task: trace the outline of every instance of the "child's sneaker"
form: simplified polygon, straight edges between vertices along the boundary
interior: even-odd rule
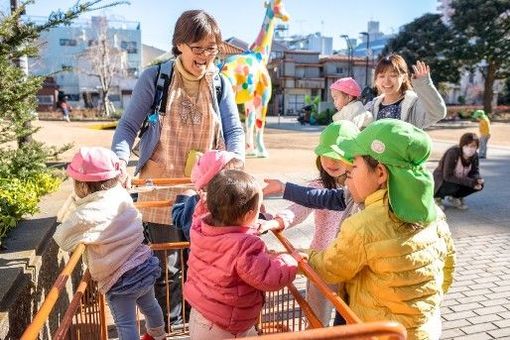
[[[443,203],[443,199],[440,197],[435,197],[434,200],[435,198],[435,203],[443,210],[445,210],[445,207]]]
[[[458,209],[463,210],[467,209],[469,207],[464,203],[464,199],[462,198],[449,197],[448,200],[451,205]]]

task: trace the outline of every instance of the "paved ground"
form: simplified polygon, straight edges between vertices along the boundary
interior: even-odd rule
[[[481,162],[481,172],[487,182],[483,191],[466,199],[470,209],[463,212],[447,206],[446,211],[451,229],[455,239],[458,256],[458,264],[454,285],[446,297],[442,310],[443,316],[443,339],[510,339],[510,203],[510,185],[507,180],[510,161],[510,123],[495,123],[493,137],[489,145],[488,159]],[[293,118],[281,117],[279,123],[277,117],[269,117],[265,140],[271,157],[266,159],[247,159],[247,170],[259,178],[271,177],[289,181],[302,182],[315,176],[313,149],[322,127],[299,126]],[[42,128],[38,134],[38,139],[54,145],[75,141],[75,148],[81,145],[100,145],[108,147],[111,142],[112,130],[93,130],[86,128],[92,124],[72,122],[73,123],[57,122],[37,122]],[[428,166],[433,169],[442,153],[466,131],[477,131],[476,124],[450,123],[441,125],[428,131],[434,140],[433,152]],[[308,245],[313,228],[311,218],[301,225],[286,231],[286,235],[295,246],[304,248]],[[266,205],[271,212],[283,208],[289,203],[277,198],[266,200]],[[63,199],[71,187],[66,182],[60,195]],[[69,160],[73,153],[71,150],[62,156],[62,160]],[[277,247],[275,240],[268,237],[268,245]],[[51,205],[58,205],[60,201],[56,200]]]

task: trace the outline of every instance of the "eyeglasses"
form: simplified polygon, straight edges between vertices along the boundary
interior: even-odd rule
[[[218,47],[214,47],[206,48],[191,46],[188,44],[186,44],[191,50],[195,55],[200,55],[204,54],[205,56],[209,56],[216,55],[219,51]]]

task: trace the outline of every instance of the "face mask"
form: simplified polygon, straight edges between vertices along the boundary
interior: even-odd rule
[[[466,145],[462,147],[463,155],[468,158],[472,157],[475,153],[477,149],[476,147],[471,147]]]

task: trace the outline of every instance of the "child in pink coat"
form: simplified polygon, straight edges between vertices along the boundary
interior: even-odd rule
[[[264,291],[277,291],[293,281],[297,271],[297,262],[288,254],[275,255],[268,253],[264,243],[257,235],[257,229],[254,225],[258,216],[262,199],[262,192],[256,180],[245,172],[234,170],[223,170],[211,180],[207,187],[207,207],[210,213],[198,217],[193,223],[191,231],[191,250],[188,264],[189,268],[183,295],[192,307],[189,322],[191,339],[224,339],[252,335],[256,335],[255,326],[264,302]]]

